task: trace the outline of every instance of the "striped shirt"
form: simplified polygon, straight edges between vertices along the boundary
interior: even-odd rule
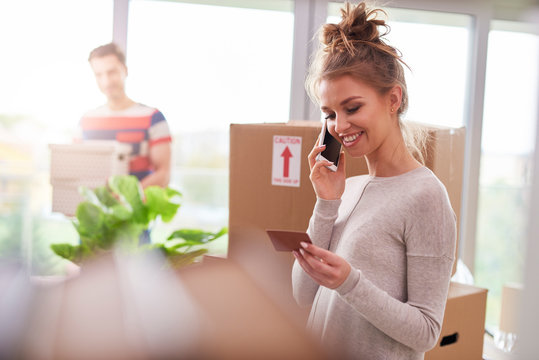
[[[131,144],[132,148],[130,162],[129,166],[130,174],[135,175],[140,180],[152,172],[152,166],[149,156],[149,149],[156,144],[171,142],[171,136],[167,121],[162,113],[156,109],[139,103],[137,103],[126,109],[118,111],[113,111],[106,105],[91,110],[84,114],[80,122],[80,127],[82,131],[82,138],[88,140],[116,140],[123,143]]]

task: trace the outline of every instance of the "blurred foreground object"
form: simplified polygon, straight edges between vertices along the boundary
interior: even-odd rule
[[[187,291],[172,271],[161,267],[162,259],[146,254],[142,256],[127,255],[116,252],[95,259],[84,264],[80,274],[63,282],[48,284],[43,278],[35,281],[35,295],[32,300],[32,308],[20,351],[22,359],[152,359],[193,358],[201,336],[201,320],[203,316]]]
[[[204,333],[209,335],[205,340],[202,359],[211,359],[329,359],[324,353],[317,342],[306,333],[303,326],[296,324],[281,307],[262,290],[264,285],[257,282],[241,267],[232,261],[218,258],[211,261],[206,257],[203,263],[180,270],[180,277],[201,309],[203,309],[210,322]]]
[[[323,359],[321,350],[304,332],[302,328],[292,323],[281,309],[265,295],[256,282],[239,266],[230,260],[206,258],[202,263],[176,271],[161,266],[163,260],[149,253],[135,255],[116,252],[85,263],[79,275],[66,280],[49,282],[43,278],[36,278],[31,282],[4,271],[0,278],[11,280],[1,282],[1,300],[21,295],[20,289],[31,296],[18,297],[28,301],[18,303],[1,301],[0,315],[12,311],[11,322],[0,324],[0,335],[5,335],[8,328],[12,332],[9,338],[2,337],[0,358],[29,359],[290,359]]]

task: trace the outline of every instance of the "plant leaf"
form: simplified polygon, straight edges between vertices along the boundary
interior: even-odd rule
[[[179,202],[174,201],[181,193],[169,188],[163,188],[156,186],[149,186],[144,191],[146,201],[146,205],[148,209],[148,217],[150,221],[154,219],[159,215],[164,222],[168,222],[172,220],[176,213],[180,205]]]
[[[78,190],[84,199],[89,202],[99,206],[101,205],[101,204],[100,200],[95,191],[85,186],[80,186]]]
[[[93,239],[99,239],[103,234],[104,214],[102,209],[98,206],[92,203],[86,201],[82,201],[78,206],[76,212],[76,217],[77,221],[74,223],[77,231],[81,237],[87,237]]]
[[[142,194],[143,196],[142,188],[137,178],[131,175],[117,175],[109,178],[108,184],[110,188],[116,196],[120,197],[120,201],[124,200],[130,204],[133,213],[132,218],[136,222],[147,226],[149,222],[148,215],[148,211],[142,200]]]
[[[186,244],[191,245],[201,245],[217,239],[227,233],[227,228],[223,227],[220,231],[216,232],[208,232],[196,229],[183,229],[175,231],[166,239],[168,240],[179,239],[183,239]]]
[[[172,267],[176,268],[191,264],[198,258],[209,251],[206,249],[200,249],[185,253],[168,253],[167,258]]]
[[[169,199],[174,199],[172,198],[176,197],[180,198],[182,195],[182,193],[177,190],[170,187],[166,187],[165,190],[167,195]]]
[[[58,255],[77,264],[80,264],[84,258],[88,257],[92,253],[86,246],[82,245],[73,245],[65,243],[60,244],[51,244],[50,246],[53,251]]]
[[[120,203],[120,199],[116,198],[111,190],[105,186],[101,186],[103,187],[98,187],[94,189],[95,196],[96,196],[103,205],[107,207],[111,207]]]

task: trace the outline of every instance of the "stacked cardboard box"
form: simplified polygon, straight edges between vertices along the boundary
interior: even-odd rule
[[[49,144],[51,152],[50,181],[53,187],[52,204],[52,211],[64,213],[69,216],[74,215],[78,204],[82,199],[78,190],[81,185],[91,188],[104,185],[111,175],[122,175],[128,173],[129,157],[131,146],[114,141],[91,140],[72,144]]]
[[[485,316],[487,294],[487,290],[469,285],[452,282],[450,285],[443,323],[439,340],[435,348],[429,351],[425,355],[425,360],[445,360],[462,359],[479,360],[483,359],[483,347]]]

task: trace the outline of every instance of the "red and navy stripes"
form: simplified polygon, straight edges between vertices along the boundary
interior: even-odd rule
[[[131,174],[136,176],[141,179],[153,171],[149,157],[149,148],[158,144],[172,141],[167,122],[163,114],[159,111],[141,104],[137,104],[125,111],[116,112],[110,111],[107,107],[102,107],[90,112],[83,117],[80,122],[83,139],[102,140],[116,140],[123,143],[131,144],[132,148],[130,163],[129,168]]]

